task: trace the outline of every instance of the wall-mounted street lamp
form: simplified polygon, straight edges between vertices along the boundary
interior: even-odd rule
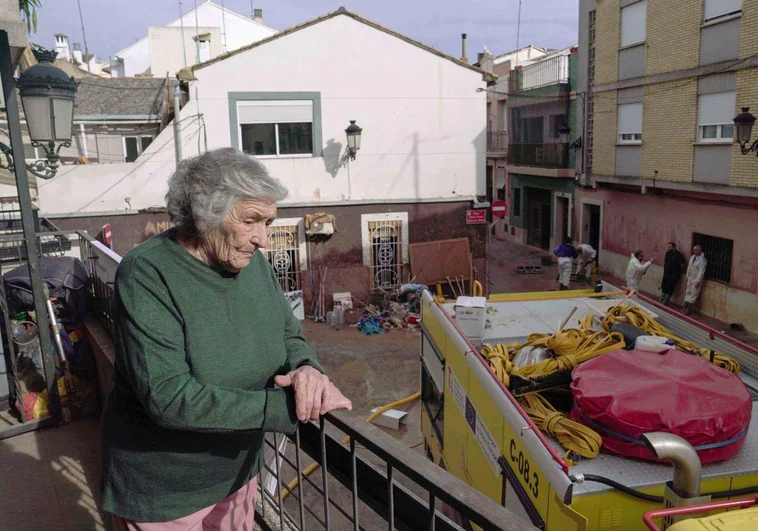
[[[64,147],[70,147],[71,143],[74,103],[78,83],[53,64],[58,52],[34,49],[34,54],[38,63],[22,73],[16,83],[20,95],[32,147],[41,147],[45,152],[46,158],[26,165],[28,171],[41,179],[51,179],[57,173],[60,149]],[[13,172],[15,163],[11,148],[0,142],[0,148],[8,163],[4,166],[0,160],[0,167],[6,167]]]
[[[756,122],[756,118],[753,114],[749,112],[749,107],[742,107],[742,112],[733,119],[736,131],[736,141],[740,146],[742,155],[746,155],[752,151],[758,155],[758,139],[749,147],[746,147],[750,140],[751,135],[754,123]]]
[[[351,160],[355,160],[357,152],[360,149],[361,145],[362,128],[357,125],[355,120],[351,120],[350,125],[346,128],[345,132],[347,136],[347,146],[348,144],[347,154]]]
[[[569,137],[570,137],[571,129],[567,124],[563,123],[558,126],[558,131],[561,138],[562,143],[568,143]],[[579,137],[567,147],[572,150],[576,151],[582,148],[583,144],[582,137]]]

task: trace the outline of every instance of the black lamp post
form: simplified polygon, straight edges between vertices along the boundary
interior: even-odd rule
[[[749,147],[746,147],[750,140],[752,131],[756,118],[753,114],[749,112],[749,107],[742,107],[742,112],[733,119],[736,131],[736,141],[740,146],[741,152],[744,156],[752,151],[758,155],[758,139]]]
[[[562,143],[566,144],[569,140],[571,129],[569,125],[565,123],[558,125],[558,131],[561,138]],[[582,137],[579,137],[573,142],[569,144],[568,148],[576,151],[582,148]]]
[[[34,54],[39,63],[22,72],[16,83],[19,91],[32,147],[43,147],[46,158],[26,165],[28,171],[39,178],[50,179],[57,173],[60,148],[71,146],[74,100],[78,85],[75,80],[53,65],[57,52],[35,49]],[[15,166],[15,160],[10,146],[0,143],[0,150],[5,154],[8,169],[13,170]]]
[[[7,160],[7,167],[15,173],[24,239],[24,245],[34,303],[34,312],[38,328],[44,375],[48,393],[51,416],[0,430],[0,439],[59,422],[62,414],[59,401],[55,362],[46,303],[47,299],[41,273],[37,237],[27,171],[45,179],[51,178],[57,170],[58,152],[63,145],[70,145],[74,97],[77,84],[51,63],[55,55],[38,55],[39,63],[23,73],[19,80],[15,79],[7,31],[0,30],[0,76],[5,104],[10,145],[0,144],[0,149]],[[33,146],[41,146],[46,151],[47,160],[37,162],[29,167],[25,164],[13,162],[24,160],[23,140],[16,92],[17,86],[20,93]]]
[[[357,125],[355,120],[351,120],[350,125],[346,128],[345,132],[347,136],[348,149],[347,153],[351,160],[355,160],[357,152],[360,149],[361,145],[362,128]]]

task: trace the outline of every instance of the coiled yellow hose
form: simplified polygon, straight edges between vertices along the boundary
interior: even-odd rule
[[[643,330],[653,336],[665,337],[673,341],[678,350],[695,353],[710,361],[711,357],[711,351],[700,347],[690,342],[677,337],[674,333],[661,325],[640,308],[630,305],[611,307],[602,321],[603,328],[608,331],[616,323],[623,322]],[[741,370],[739,363],[724,353],[715,353],[713,359],[714,364],[733,373],[737,373]]]
[[[533,393],[525,396],[521,401],[522,405],[527,413],[541,430],[554,436],[569,453],[574,452],[585,458],[593,458],[598,455],[602,442],[601,436],[593,430],[568,418],[562,413],[558,411],[540,393]]]
[[[595,357],[624,347],[623,336],[616,332],[593,332],[587,329],[569,329],[560,331],[555,334],[531,334],[524,345],[512,344],[484,345],[481,350],[497,377],[509,388],[510,376],[535,377],[572,369],[578,365]],[[602,442],[600,435],[590,428],[574,421],[555,409],[540,393],[530,393],[519,399],[525,411],[535,423],[540,430],[553,436],[568,450],[567,457],[573,452],[585,458],[593,458],[598,455]],[[557,357],[531,365],[519,368],[512,363],[511,357],[524,347],[541,347],[554,351]]]

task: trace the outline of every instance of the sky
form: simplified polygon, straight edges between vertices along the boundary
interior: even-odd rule
[[[519,0],[343,0],[253,0],[253,7],[263,9],[264,24],[278,30],[282,30],[343,7],[355,13],[448,54],[459,57],[461,53],[461,33],[468,33],[468,56],[473,62],[486,45],[495,56],[517,48],[517,37]],[[78,0],[81,4],[89,51],[105,59],[147,35],[147,26],[161,26],[179,17],[179,0]],[[575,44],[578,39],[578,0],[523,0],[519,41],[520,47],[530,44],[551,48],[562,48]],[[70,43],[80,42],[84,50],[77,0],[42,0],[42,7],[38,13],[38,32],[30,36],[33,42],[54,50],[54,33],[68,34]],[[250,16],[251,0],[213,0],[229,9]],[[206,0],[183,0],[182,4],[185,13]]]

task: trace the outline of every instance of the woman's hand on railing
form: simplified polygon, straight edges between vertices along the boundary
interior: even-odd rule
[[[334,385],[327,376],[310,366],[303,366],[285,375],[275,376],[275,384],[281,387],[293,387],[295,394],[297,418],[302,422],[310,420],[318,420],[319,416],[337,409],[352,409],[352,403]]]

